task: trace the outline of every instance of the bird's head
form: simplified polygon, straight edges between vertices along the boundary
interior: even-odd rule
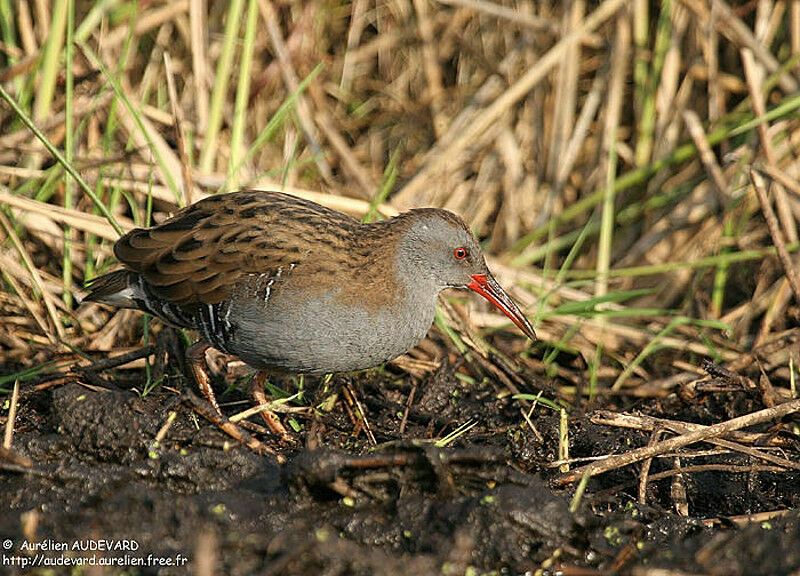
[[[414,290],[414,283],[435,288],[437,292],[446,288],[468,288],[481,295],[497,307],[523,331],[532,340],[536,339],[533,327],[518,307],[490,273],[480,246],[462,219],[449,211],[438,209],[419,209],[408,212],[399,218],[409,219],[407,231],[401,238],[398,255],[413,279],[411,289]]]

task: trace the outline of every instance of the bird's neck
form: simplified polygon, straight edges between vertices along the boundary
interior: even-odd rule
[[[410,310],[421,307],[433,307],[440,288],[420,258],[418,241],[413,219],[402,217],[365,225],[347,237],[347,245],[344,250],[346,263],[338,268],[345,273],[337,279],[344,282],[344,286],[336,287],[339,299],[342,303],[363,308],[369,311],[377,311],[384,308]]]
[[[400,229],[395,246],[395,263],[398,276],[406,281],[407,285],[426,301],[435,301],[438,294],[442,288],[429,259],[428,245],[430,241],[425,221],[418,218],[409,218],[405,220],[398,219],[397,224]]]

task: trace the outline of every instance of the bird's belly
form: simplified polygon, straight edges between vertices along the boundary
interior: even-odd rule
[[[397,310],[372,312],[360,307],[342,307],[328,298],[306,302],[304,306],[288,310],[275,307],[263,307],[246,303],[239,305],[231,316],[238,319],[231,338],[226,344],[227,351],[238,356],[246,363],[256,368],[300,373],[317,374],[353,371],[377,366],[406,352],[425,336],[432,322],[435,311],[435,301],[426,306],[414,306]]]

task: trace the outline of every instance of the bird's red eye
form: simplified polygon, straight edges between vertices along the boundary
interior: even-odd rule
[[[458,260],[462,260],[466,258],[468,254],[467,250],[464,247],[460,247],[455,249],[454,253],[454,257]]]

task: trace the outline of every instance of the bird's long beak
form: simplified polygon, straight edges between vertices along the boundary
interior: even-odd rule
[[[471,276],[472,282],[467,287],[484,297],[502,311],[508,318],[514,322],[519,329],[533,341],[537,340],[533,327],[510,297],[497,282],[491,274],[476,274]]]

